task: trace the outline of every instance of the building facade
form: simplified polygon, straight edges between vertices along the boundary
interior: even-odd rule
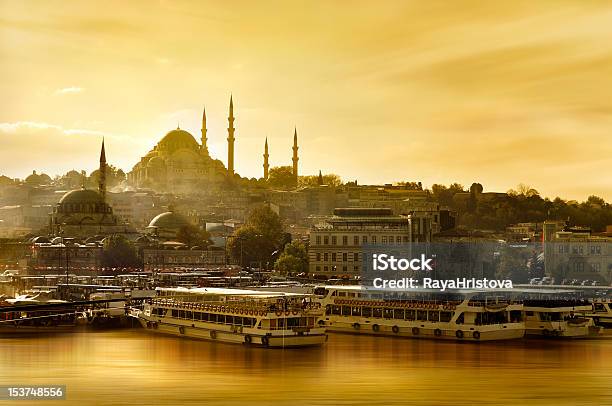
[[[413,223],[412,216],[394,215],[391,209],[385,208],[339,208],[334,210],[334,215],[324,221],[311,227],[309,239],[309,273],[317,275],[344,277],[358,276],[362,269],[363,253],[362,247],[367,244],[374,245],[397,245],[417,242],[430,241],[428,231],[431,227],[426,219]]]

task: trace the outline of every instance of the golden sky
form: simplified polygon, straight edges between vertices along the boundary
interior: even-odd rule
[[[293,127],[298,126],[301,174],[333,172],[362,184],[410,180],[431,183],[482,183],[486,191],[505,191],[519,183],[530,184],[546,196],[582,199],[593,193],[612,201],[612,3],[601,1],[301,1],[193,1],[0,1],[0,173],[24,178],[33,168],[53,175],[74,168],[95,168],[102,135],[106,136],[108,162],[127,170],[167,132],[179,125],[199,139],[201,109],[206,105],[210,154],[226,162],[227,108],[230,92],[234,96],[236,120],[236,170],[243,176],[260,177],[264,138],[269,137],[271,165],[290,165]]]

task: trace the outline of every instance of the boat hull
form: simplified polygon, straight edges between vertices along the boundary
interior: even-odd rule
[[[593,324],[589,324],[580,326],[573,326],[566,323],[561,324],[560,326],[555,323],[555,325],[550,324],[544,325],[538,325],[537,327],[527,326],[526,331],[526,336],[530,337],[577,338],[583,338],[596,337],[600,335],[602,328]]]
[[[443,326],[416,324],[412,325],[390,325],[371,323],[372,322],[358,323],[360,327],[356,327],[354,323],[339,321],[328,321],[325,325],[328,332],[358,334],[424,339],[450,340],[461,341],[471,341],[475,342],[500,340],[519,339],[524,337],[525,331],[523,323],[510,323],[502,325],[471,327],[467,326]]]
[[[199,326],[180,323],[180,320],[172,321],[160,321],[141,314],[138,317],[138,321],[145,330],[151,333],[170,335],[194,339],[236,344],[241,344],[271,348],[283,348],[317,346],[322,345],[326,342],[327,336],[324,329],[316,328],[307,333],[286,335],[278,334],[258,334],[252,331],[235,331],[219,329],[203,326]]]

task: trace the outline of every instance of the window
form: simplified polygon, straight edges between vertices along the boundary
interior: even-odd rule
[[[317,273],[321,271],[321,268],[318,264],[315,268]]]
[[[322,253],[318,252],[316,254],[316,261],[321,261],[321,254]]]
[[[336,236],[332,236],[332,245],[337,245],[337,238]]]
[[[333,254],[332,252],[332,262],[336,262],[337,258],[335,251]]]
[[[322,236],[318,235],[316,237],[316,245],[320,245],[321,243],[321,237]]]
[[[359,245],[359,236],[354,236],[353,243],[355,245]]]
[[[324,236],[324,245],[328,245],[329,243],[329,238],[328,236]]]
[[[376,244],[377,242],[377,238],[376,236],[372,236],[371,238],[372,244]]]
[[[355,252],[354,254],[353,252],[353,260],[354,262],[358,262],[359,260],[359,253]]]
[[[397,236],[396,239],[396,244],[401,244],[402,240],[401,236]]]
[[[388,240],[389,244],[393,244],[394,242],[394,238],[393,236],[389,236]]]
[[[348,255],[347,253],[343,253],[342,256],[342,260],[343,262],[347,262],[348,260]]]
[[[347,244],[348,246],[348,236],[343,236],[342,239],[342,245],[346,246]]]
[[[364,235],[363,237],[362,235],[362,244],[367,244],[368,240],[368,237]]]
[[[324,252],[324,261],[327,262],[329,258],[328,255],[327,251],[325,254]]]
[[[382,236],[381,244],[382,242],[382,244],[386,244],[387,242],[387,238],[386,236]]]

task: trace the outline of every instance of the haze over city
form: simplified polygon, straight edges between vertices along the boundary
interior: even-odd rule
[[[76,169],[94,170],[101,139],[105,135],[108,162],[127,171],[167,132],[179,126],[199,138],[202,107],[206,106],[208,121],[208,147],[212,156],[225,162],[229,96],[233,93],[236,119],[235,171],[244,177],[261,177],[264,139],[268,136],[271,166],[290,165],[294,125],[299,135],[301,174],[336,173],[346,181],[357,179],[360,184],[420,181],[427,187],[434,183],[482,183],[486,190],[506,191],[521,182],[532,186],[545,196],[584,200],[593,194],[612,201],[612,178],[608,175],[612,162],[612,100],[612,56],[602,44],[612,33],[612,5],[596,2],[395,2],[351,2],[305,3],[267,2],[188,2],[16,2],[0,1],[0,92],[4,95],[0,118],[0,174],[24,179],[33,169],[53,175]]]

